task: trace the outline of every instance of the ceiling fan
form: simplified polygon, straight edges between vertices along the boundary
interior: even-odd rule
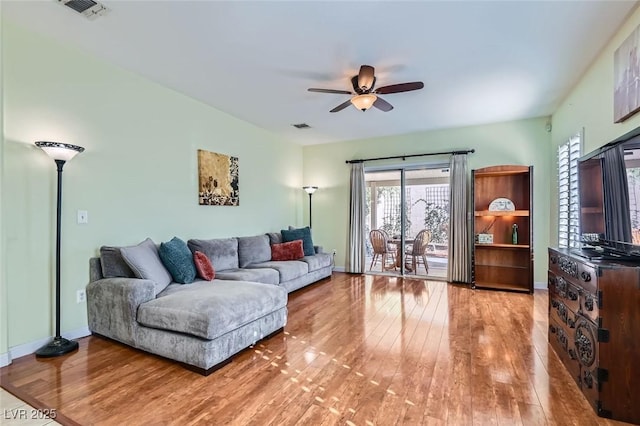
[[[316,88],[309,88],[308,91],[312,92],[355,95],[351,98],[329,111],[332,113],[340,111],[352,104],[358,109],[365,111],[373,106],[385,112],[391,111],[393,106],[377,95],[411,91],[421,89],[425,86],[423,82],[411,82],[389,85],[374,89],[376,80],[374,67],[367,65],[361,65],[358,75],[351,77],[351,83],[354,91]]]

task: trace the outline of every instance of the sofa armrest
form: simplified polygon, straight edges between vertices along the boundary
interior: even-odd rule
[[[324,253],[323,248],[323,246],[314,245],[314,250],[316,254],[323,253]]]
[[[90,331],[135,346],[135,334],[137,326],[137,310],[139,305],[156,297],[155,285],[154,281],[132,278],[106,278],[89,283],[86,288],[88,321]]]

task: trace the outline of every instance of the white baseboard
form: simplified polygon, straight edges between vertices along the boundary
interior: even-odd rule
[[[345,267],[335,267],[334,266],[333,271],[338,272],[345,272]]]
[[[541,289],[546,290],[548,289],[547,284],[547,282],[534,282],[534,289]]]
[[[13,359],[32,354],[40,348],[52,340],[53,336],[52,336],[12,347],[10,347],[8,353],[4,354],[0,354],[0,367],[3,366],[9,365]],[[78,339],[84,337],[89,336],[92,332],[86,327],[85,327],[63,333],[63,337],[70,339]]]
[[[0,354],[0,367],[3,367],[9,365],[10,362],[9,357],[9,352]]]

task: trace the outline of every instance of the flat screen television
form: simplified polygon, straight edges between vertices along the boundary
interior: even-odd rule
[[[610,258],[640,261],[640,128],[580,158],[578,162],[578,176],[580,233],[583,253],[590,253],[594,257]]]

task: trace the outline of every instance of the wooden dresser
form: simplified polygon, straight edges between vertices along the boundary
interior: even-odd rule
[[[549,297],[549,342],[587,399],[599,416],[640,424],[640,264],[607,260],[590,260],[573,251],[550,248],[548,277]]]

